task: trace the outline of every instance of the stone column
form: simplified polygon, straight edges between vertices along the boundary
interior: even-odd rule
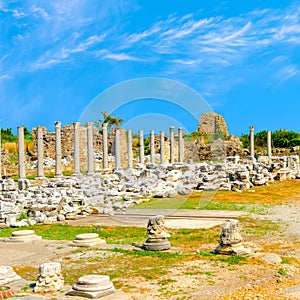
[[[26,179],[26,174],[25,163],[26,165],[25,158],[24,139],[24,128],[25,127],[22,126],[18,127],[18,173],[19,179]]]
[[[253,157],[254,157],[255,152],[254,151],[254,126],[250,126],[250,156]]]
[[[170,163],[174,163],[174,126],[170,126]]]
[[[62,161],[61,163],[62,158],[62,154],[61,139],[61,122],[57,121],[59,122],[55,122],[55,158],[56,162],[55,169],[55,177],[61,177],[62,175]]]
[[[182,133],[182,129],[180,126],[178,129],[178,160],[179,162],[183,162],[184,153],[184,149]]]
[[[44,174],[43,157],[43,128],[40,126],[38,126],[37,129],[37,179],[42,179],[44,178]]]
[[[163,164],[165,163],[165,158],[164,143],[164,132],[162,131],[160,131],[160,163]]]
[[[127,143],[128,159],[128,168],[132,168],[133,164],[133,160],[132,143],[132,130],[128,130],[127,133]]]
[[[120,169],[121,167],[121,161],[120,144],[120,132],[121,131],[117,130],[115,132],[115,167],[116,169]]]
[[[88,168],[87,175],[93,175],[94,173],[94,156],[93,137],[93,129],[92,122],[89,122],[86,124],[87,128],[87,150]]]
[[[270,161],[272,155],[272,151],[271,136],[271,132],[270,129],[267,133],[267,154]]]
[[[1,137],[2,133],[1,124],[1,119],[0,121],[0,179],[2,179],[2,144]]]
[[[75,122],[73,123],[74,131],[74,158],[73,156],[74,162],[74,171],[73,175],[80,175],[80,138],[79,136],[80,124],[79,122]]]
[[[108,124],[104,123],[102,125],[102,145],[103,163],[103,167],[104,169],[108,168],[108,144],[107,129],[107,125]]]
[[[154,137],[154,130],[150,130],[150,161],[151,163],[155,163],[155,152]]]
[[[140,163],[144,163],[144,141],[143,130],[139,130],[139,146],[140,144],[139,149],[140,159]]]

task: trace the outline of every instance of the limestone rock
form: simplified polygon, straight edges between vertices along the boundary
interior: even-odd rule
[[[171,236],[166,232],[165,228],[165,224],[164,217],[165,216],[159,215],[158,216],[150,217],[148,221],[147,230],[148,239],[147,240],[143,245],[144,249],[152,251],[159,251],[166,250],[170,249],[171,246],[167,238]]]
[[[228,138],[228,131],[226,123],[223,117],[219,114],[213,112],[209,112],[207,113],[203,113],[200,118],[200,120],[198,126],[198,130],[203,133],[214,138],[219,137],[226,139]]]
[[[67,295],[74,296],[78,296],[93,299],[99,298],[110,294],[115,292],[115,289],[112,282],[110,281],[110,277],[105,275],[85,275],[87,276],[80,277],[76,283],[73,286],[71,290],[67,292]]]

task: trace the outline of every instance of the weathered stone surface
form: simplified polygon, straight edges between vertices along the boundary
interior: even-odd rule
[[[13,242],[24,242],[22,243],[30,242],[38,240],[41,240],[42,238],[41,236],[37,236],[34,231],[35,230],[21,230],[17,231],[13,231],[11,236],[8,240],[8,241]]]
[[[62,289],[64,285],[64,279],[62,275],[61,268],[61,264],[57,262],[49,262],[41,265],[40,264],[39,271],[39,275],[35,286],[33,291],[36,292],[42,293],[46,293],[58,291]]]
[[[1,286],[5,285],[14,281],[20,280],[21,278],[20,276],[16,274],[11,266],[0,266],[0,286]]]
[[[99,298],[110,294],[115,292],[115,289],[112,282],[110,280],[109,276],[103,275],[85,275],[87,276],[80,277],[76,283],[73,286],[71,290],[67,292],[67,295],[74,296],[78,296],[93,299]]]
[[[159,251],[166,250],[170,249],[171,246],[167,238],[171,236],[166,232],[164,217],[164,216],[160,215],[158,216],[150,217],[148,221],[147,230],[148,240],[144,243],[143,247],[147,250],[154,251]]]
[[[82,247],[92,247],[103,244],[106,244],[106,242],[104,239],[100,239],[98,234],[96,233],[83,233],[85,234],[80,234],[76,236],[76,238],[71,245],[73,246]]]
[[[221,137],[221,135],[223,139],[228,139],[228,131],[226,123],[223,117],[219,114],[212,112],[208,112],[210,113],[204,113],[200,116],[200,120],[198,126],[198,130],[209,136],[216,137]]]
[[[243,255],[247,255],[251,253],[250,249],[245,248],[242,243],[242,239],[239,228],[239,224],[238,220],[226,220],[222,228],[222,230],[219,241],[219,245],[214,251],[213,249],[213,253],[219,254],[232,255],[230,254]]]

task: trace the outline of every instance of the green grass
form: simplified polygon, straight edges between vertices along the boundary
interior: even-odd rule
[[[197,198],[194,194],[193,197],[185,196],[179,196],[172,198],[164,198],[162,199],[152,198],[147,202],[142,203],[138,205],[134,206],[134,208],[141,209],[188,209],[209,210],[224,210],[243,211],[251,213],[263,214],[269,208],[274,206],[267,204],[247,203],[213,202],[213,199],[209,198],[214,196],[211,193],[211,197],[208,193],[204,198],[201,194]]]

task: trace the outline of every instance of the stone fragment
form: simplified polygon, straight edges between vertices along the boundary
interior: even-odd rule
[[[62,275],[61,268],[61,264],[57,262],[50,262],[40,265],[39,270],[39,275],[35,286],[33,291],[36,292],[40,292],[45,293],[54,292],[58,291],[62,289],[64,285],[64,279]]]
[[[82,234],[79,234],[77,235],[75,240],[73,241],[71,245],[73,246],[82,247],[92,247],[100,245],[106,244],[106,242],[104,239],[100,239],[98,234],[96,233],[86,233]]]
[[[7,240],[10,242],[25,242],[23,243],[30,242],[40,240],[42,239],[42,237],[36,235],[34,230],[20,230],[18,231],[13,231],[11,237]]]
[[[20,280],[21,278],[20,276],[15,273],[12,267],[8,266],[0,266],[0,286],[1,286],[5,285],[14,281]]]
[[[110,281],[110,277],[105,275],[85,275],[87,276],[80,277],[76,283],[75,283],[70,291],[68,291],[66,295],[75,296],[86,297],[84,298],[94,299],[102,297],[111,294],[115,292],[114,284]]]
[[[237,255],[246,255],[250,254],[251,251],[243,246],[242,239],[239,228],[239,224],[238,220],[226,220],[222,228],[222,230],[219,241],[219,245],[216,249],[211,252],[217,254],[223,254],[230,255],[234,254]]]
[[[166,250],[170,249],[171,247],[170,243],[167,238],[171,236],[166,232],[164,217],[165,216],[159,215],[158,216],[154,216],[149,218],[147,228],[147,232],[148,238],[144,244],[143,246],[145,250],[155,251],[159,251]]]

